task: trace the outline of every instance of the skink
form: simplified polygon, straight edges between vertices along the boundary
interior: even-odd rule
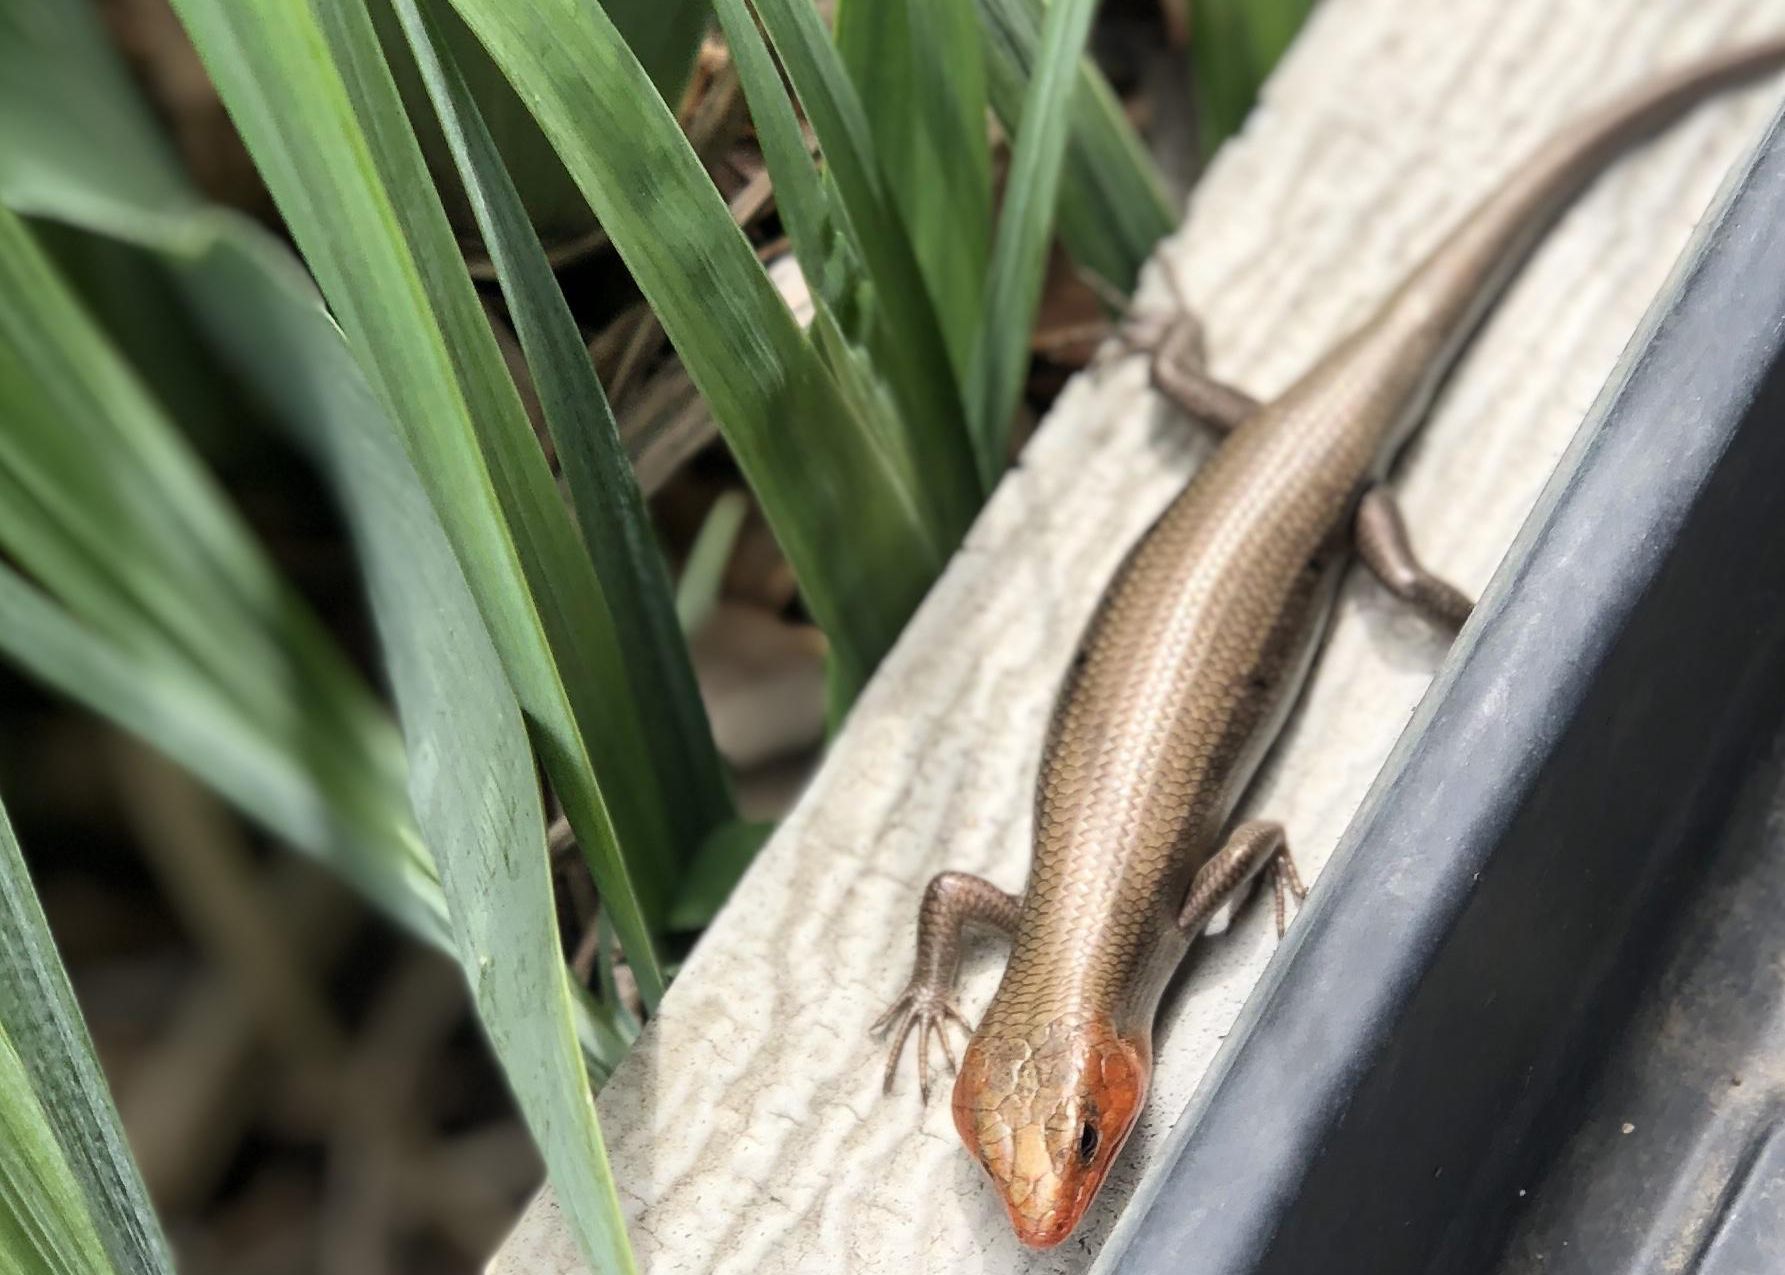
[[[877,1027],[894,1029],[886,1082],[915,1029],[921,1089],[927,1099],[930,1037],[952,1063],[946,1023],[972,1031],[953,1090],[953,1119],[966,1146],[991,1177],[1021,1241],[1041,1248],[1059,1243],[1077,1225],[1134,1125],[1149,1084],[1153,1022],[1166,983],[1213,915],[1264,871],[1274,879],[1280,932],[1286,893],[1301,894],[1280,824],[1229,820],[1304,682],[1352,547],[1392,592],[1452,627],[1468,615],[1469,600],[1419,566],[1382,478],[1430,404],[1442,375],[1518,263],[1557,212],[1620,150],[1711,92],[1785,64],[1785,38],[1736,50],[1671,73],[1581,119],[1544,146],[1422,262],[1380,308],[1277,399],[1262,405],[1202,374],[1194,329],[1180,325],[1155,346],[1156,387],[1228,437],[1126,557],[1096,610],[1060,691],[1039,770],[1031,876],[1021,897],[967,874],[944,872],[929,882],[921,903],[914,974]],[[964,928],[973,922],[1013,937],[1007,971],[976,1030],[952,1000]]]

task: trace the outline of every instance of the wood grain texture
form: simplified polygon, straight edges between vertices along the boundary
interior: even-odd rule
[[[1017,1246],[990,1187],[959,1146],[940,1094],[921,1112],[909,1069],[889,1099],[879,1094],[881,1050],[866,1028],[905,981],[922,885],[945,866],[973,871],[1013,890],[1024,882],[1035,771],[1055,688],[1100,591],[1118,560],[1212,445],[1147,392],[1144,362],[1128,357],[1074,380],[861,700],[815,783],[699,945],[637,1048],[600,1096],[599,1107],[641,1266],[652,1273],[1084,1272],[1170,1121],[1188,1100],[1275,947],[1268,907],[1250,909],[1228,934],[1196,948],[1161,1017],[1154,1091],[1136,1133],[1083,1228],[1060,1249],[1036,1255]],[[1563,119],[1650,71],[1785,25],[1781,0],[1324,0],[1245,129],[1218,157],[1162,257],[1206,322],[1213,370],[1259,395],[1272,395],[1360,318],[1476,199]],[[1434,569],[1479,594],[1720,181],[1780,98],[1776,83],[1719,99],[1618,165],[1565,218],[1483,331],[1396,475],[1416,545]],[[1435,634],[1354,567],[1306,696],[1240,815],[1284,821],[1303,870],[1316,877],[1445,653]],[[489,1268],[497,1275],[583,1269],[547,1191]],[[975,1017],[995,987],[1002,954],[989,940],[968,959],[962,1004]],[[1142,308],[1171,305],[1156,264],[1143,282]]]

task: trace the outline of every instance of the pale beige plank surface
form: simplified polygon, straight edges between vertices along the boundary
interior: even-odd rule
[[[1147,393],[1142,362],[1130,358],[1075,380],[858,706],[816,782],[703,940],[635,1052],[600,1096],[600,1110],[642,1268],[652,1272],[1083,1272],[1170,1120],[1189,1097],[1274,948],[1267,908],[1250,910],[1230,934],[1202,946],[1162,1020],[1154,1091],[1141,1124],[1086,1225],[1058,1251],[1032,1255],[1015,1244],[989,1187],[958,1145],[941,1095],[922,1113],[909,1072],[889,1100],[879,1094],[881,1052],[865,1030],[905,978],[921,885],[941,867],[966,868],[1016,889],[1026,873],[1031,795],[1044,719],[1077,635],[1118,557],[1180,485],[1209,445]],[[1376,300],[1472,201],[1573,110],[1663,65],[1785,24],[1780,0],[1325,0],[1241,137],[1220,155],[1164,256],[1207,322],[1214,369],[1261,395],[1280,389]],[[1717,101],[1609,173],[1559,227],[1484,331],[1397,476],[1416,538],[1430,563],[1474,593],[1484,585],[1730,163],[1750,142],[1780,96],[1776,84]],[[1443,645],[1355,571],[1307,696],[1244,812],[1284,820],[1304,870],[1318,873],[1444,654]],[[548,1192],[490,1268],[505,1275],[582,1269]],[[963,1001],[972,1017],[996,985],[999,953],[987,946],[971,960]],[[1144,305],[1170,304],[1156,270],[1146,281]]]

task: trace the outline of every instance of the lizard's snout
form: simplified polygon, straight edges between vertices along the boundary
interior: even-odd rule
[[[1144,1097],[1150,1060],[1145,1045],[1117,1037],[1104,1023],[1051,1023],[1023,1037],[979,1036],[970,1044],[956,1081],[952,1105],[957,1132],[996,1187],[1019,1240],[1036,1248],[1052,1247],[1066,1238],[1083,1217],[1134,1123]]]

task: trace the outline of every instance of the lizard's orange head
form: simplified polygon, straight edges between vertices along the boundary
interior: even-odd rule
[[[1060,1243],[1078,1224],[1132,1129],[1144,1098],[1150,1069],[1149,1042],[1120,1037],[1108,1022],[1059,1020],[1025,1033],[980,1033],[968,1047],[953,1092],[953,1111],[957,1131],[998,1189],[1020,1240],[1043,1249]]]

